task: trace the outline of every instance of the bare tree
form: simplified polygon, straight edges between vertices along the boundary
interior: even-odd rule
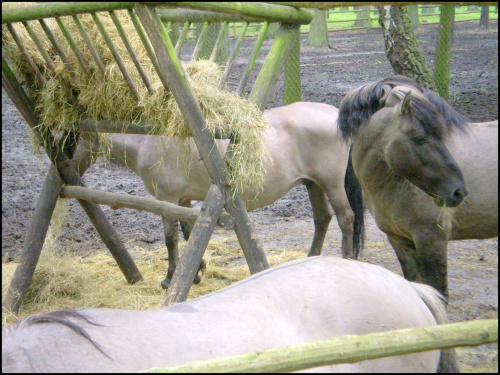
[[[315,47],[329,47],[328,34],[327,24],[328,10],[320,10],[314,9],[314,15],[313,19],[310,24],[309,34],[308,36],[307,45]]]
[[[379,6],[379,23],[382,28],[384,36],[386,55],[393,68],[395,73],[409,77],[415,80],[423,86],[432,89],[434,85],[433,79],[424,57],[420,50],[419,44],[416,38],[406,7],[398,6]]]
[[[481,12],[479,26],[480,29],[488,29],[489,27],[489,6],[481,6]]]

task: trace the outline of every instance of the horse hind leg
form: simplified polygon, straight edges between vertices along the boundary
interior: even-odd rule
[[[176,268],[177,264],[179,260],[178,245],[179,239],[178,232],[179,224],[177,220],[173,220],[162,217],[163,222],[164,230],[165,241],[168,253],[168,265],[167,274],[165,278],[161,283],[162,288],[166,290],[170,283]]]
[[[333,215],[329,206],[325,195],[322,189],[312,181],[309,180],[305,183],[313,211],[313,218],[315,230],[312,244],[308,254],[308,256],[313,256],[320,255],[329,224]]]
[[[353,243],[354,233],[354,213],[349,203],[343,184],[325,190],[336,216],[340,228],[342,233],[342,258],[347,259],[357,259],[357,254],[354,253],[354,247]]]

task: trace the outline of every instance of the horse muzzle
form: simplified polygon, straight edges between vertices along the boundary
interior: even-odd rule
[[[464,187],[462,188],[456,189],[453,193],[449,195],[446,199],[438,195],[434,196],[434,203],[440,207],[446,206],[447,207],[456,207],[461,204],[464,199],[468,194],[468,190]]]

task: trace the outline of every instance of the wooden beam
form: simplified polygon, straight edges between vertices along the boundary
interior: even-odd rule
[[[170,373],[174,372],[187,373],[259,373],[292,372],[322,366],[356,362],[378,358],[439,349],[446,349],[461,346],[474,346],[498,342],[498,319],[493,319],[481,320],[453,323],[424,327],[410,328],[358,335],[345,335],[319,341],[309,342],[207,360],[202,360],[186,364],[162,368],[156,367],[144,372],[157,373]]]
[[[61,189],[60,196],[64,198],[72,198],[81,199],[98,204],[104,204],[111,207],[114,210],[122,208],[127,208],[140,210],[154,213],[168,218],[169,219],[194,223],[197,219],[200,213],[200,209],[179,206],[169,202],[161,201],[156,199],[143,197],[138,197],[127,194],[121,194],[101,191],[79,186],[70,186],[66,185]],[[226,213],[222,213],[219,220],[216,220],[217,224],[225,229],[232,229],[234,224],[232,217]]]
[[[87,119],[78,123],[72,124],[73,128],[78,131],[105,133],[114,133],[139,134],[161,136],[153,133],[155,129],[155,126],[144,122],[136,122],[136,123],[124,120],[123,121],[113,120],[103,120]],[[232,135],[221,129],[215,129],[214,139],[231,139]]]
[[[373,6],[381,6],[390,5],[405,6],[419,4],[425,4],[425,2],[371,2],[368,4],[365,2],[268,2],[271,4],[294,7],[297,8],[312,8],[325,10],[327,9],[344,7],[355,6],[364,6],[368,5]],[[432,2],[433,5],[477,5],[496,6],[499,4],[496,2]]]
[[[83,13],[106,11],[124,9],[132,9],[135,4],[132,2],[59,2],[57,3],[48,3],[22,7],[5,10],[2,11],[2,23],[20,22],[51,17],[58,17]]]
[[[313,20],[314,12],[306,9],[297,9],[292,7],[267,3],[237,2],[169,2],[168,5],[170,6],[216,12],[233,15],[251,17],[255,17],[267,20],[271,22],[282,22],[302,24],[308,24]],[[151,3],[149,4],[160,5],[160,3]]]
[[[195,22],[202,23],[206,21],[209,22],[225,22],[223,21],[232,22],[262,22],[266,20],[264,18],[239,16],[206,11],[180,8],[178,9],[158,8],[157,12],[163,22],[183,23],[188,21],[192,23]]]

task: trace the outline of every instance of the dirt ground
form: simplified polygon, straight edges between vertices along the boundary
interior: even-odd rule
[[[381,30],[333,32],[330,37],[334,49],[319,50],[305,46],[306,36],[302,36],[301,65],[303,100],[328,103],[338,107],[343,96],[350,90],[364,83],[382,79],[393,74],[392,69],[385,56]],[[2,261],[12,260],[22,250],[26,235],[48,166],[48,159],[44,154],[41,159],[34,155],[25,128],[25,122],[3,91],[2,94]],[[455,44],[452,49],[450,89],[450,103],[475,122],[498,119],[498,21],[490,22],[490,30],[478,30],[476,21],[456,23]],[[476,319],[498,318],[498,238],[484,240],[456,241],[449,243],[449,259],[450,319],[454,322]],[[312,214],[305,187],[298,186],[272,205],[249,213],[256,232],[267,253],[286,248],[300,249],[307,253],[313,236]],[[136,247],[151,249],[164,246],[161,221],[158,216],[145,212],[123,209],[114,211],[106,207],[102,207],[129,249]],[[98,161],[83,178],[89,188],[148,197],[140,179],[130,171],[116,165],[106,168],[104,162]],[[70,214],[61,243],[69,251],[82,256],[94,250],[103,250],[104,246],[77,202],[73,200],[70,204]],[[399,263],[385,236],[376,226],[368,213],[366,247],[361,260],[381,265],[401,275]],[[463,371],[498,372],[498,345],[483,345],[478,348],[458,348],[458,358]],[[424,25],[416,31],[429,67],[433,71],[437,31],[437,25]],[[246,40],[242,47],[228,85],[230,89],[236,88],[246,62],[252,51],[254,40]],[[340,256],[340,230],[334,217],[325,242],[324,255]],[[282,106],[283,80],[279,81],[277,90],[267,107]],[[192,43],[185,46],[181,57],[188,59],[193,48]],[[272,41],[265,41],[263,54],[269,50]],[[215,236],[234,234],[217,229]]]

